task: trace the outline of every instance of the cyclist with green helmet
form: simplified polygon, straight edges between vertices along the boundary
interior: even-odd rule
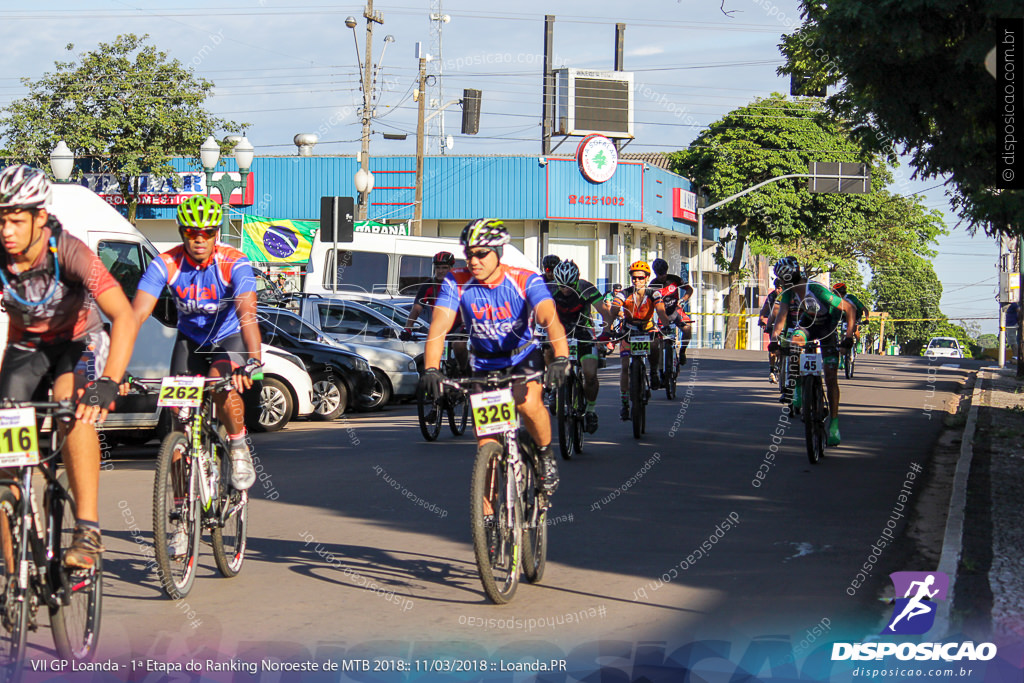
[[[98,489],[102,448],[94,424],[103,422],[117,395],[118,387],[129,361],[138,328],[124,292],[94,252],[80,240],[63,231],[61,223],[49,210],[52,192],[50,181],[42,170],[19,164],[0,171],[0,284],[3,305],[9,316],[8,340],[0,373],[0,397],[15,401],[47,400],[47,391],[52,388],[53,400],[68,400],[77,394],[76,418],[67,434],[63,456],[76,504],[76,524],[73,539],[63,558],[68,567],[91,569],[103,550],[98,522]],[[105,331],[100,311],[111,320],[111,335]]]
[[[254,275],[249,261],[241,251],[217,242],[223,215],[221,205],[205,196],[195,194],[179,206],[177,219],[183,243],[162,254],[150,263],[140,282],[133,306],[139,325],[148,318],[165,288],[169,289],[178,311],[178,334],[174,344],[170,371],[172,375],[232,376],[233,391],[221,392],[215,398],[217,414],[227,429],[232,470],[231,483],[236,490],[247,490],[255,481],[255,471],[245,436],[244,405],[240,394],[252,386],[252,376],[261,372],[261,339],[256,317],[257,301]]]

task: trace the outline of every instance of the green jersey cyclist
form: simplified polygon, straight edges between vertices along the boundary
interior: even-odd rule
[[[825,366],[824,371],[830,414],[828,446],[839,446],[841,441],[838,422],[840,395],[838,379],[839,345],[846,349],[852,347],[855,324],[854,307],[825,285],[807,280],[794,256],[786,256],[775,265],[775,274],[783,281],[783,291],[778,300],[781,310],[786,310],[791,302],[798,302],[799,316],[796,325],[787,336],[782,336],[786,327],[787,315],[777,315],[769,349],[778,350],[780,337],[799,351],[808,341],[818,339]],[[798,381],[793,398],[793,406],[799,409],[801,402],[801,387]],[[839,337],[839,322],[843,317],[847,322],[847,333],[840,343]]]

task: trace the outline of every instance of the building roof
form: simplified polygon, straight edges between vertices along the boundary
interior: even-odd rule
[[[620,155],[620,159],[627,160],[641,161],[651,166],[659,168],[668,171],[672,171],[670,158],[666,152],[648,152],[646,153],[627,153]]]

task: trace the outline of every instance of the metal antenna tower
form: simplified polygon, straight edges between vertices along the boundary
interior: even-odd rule
[[[428,72],[428,85],[430,92],[428,107],[436,111],[444,106],[443,81],[442,27],[452,19],[442,11],[442,0],[431,0],[430,29],[430,53],[433,59],[427,64]],[[445,131],[444,112],[442,111],[430,120],[427,136],[427,141],[436,138],[437,144],[436,148],[439,154],[444,154],[446,136]]]

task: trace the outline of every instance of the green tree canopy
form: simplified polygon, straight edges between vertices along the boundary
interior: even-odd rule
[[[138,176],[148,172],[159,178],[176,178],[170,159],[175,156],[193,156],[207,136],[218,130],[238,131],[247,126],[211,115],[203,106],[214,86],[211,81],[196,77],[192,70],[148,43],[148,35],[125,34],[80,55],[78,61],[56,62],[55,69],[36,80],[22,79],[30,94],[6,106],[0,119],[7,160],[48,168],[49,154],[58,141],[64,140],[77,157],[90,159],[93,172],[115,174],[128,210],[128,217],[134,224],[139,192]],[[71,53],[75,47],[70,43],[66,48]]]
[[[943,288],[930,262],[915,254],[905,254],[897,258],[890,259],[886,265],[874,269],[870,288],[877,310],[888,312],[892,323],[886,322],[886,335],[896,335],[905,353],[918,354],[932,336],[956,336],[951,328],[958,327],[949,323],[941,312],[940,304]],[[966,339],[966,332],[960,329]]]
[[[886,154],[893,160],[901,149],[909,153],[918,177],[951,176],[950,192],[960,214],[972,227],[992,220],[994,228],[1019,233],[1024,230],[1024,191],[997,191],[997,125],[1000,121],[995,82],[983,65],[986,53],[996,45],[996,19],[1020,15],[1020,3],[1014,0],[941,0],[926,2],[843,0],[801,0],[805,22],[797,31],[783,38],[780,48],[787,61],[779,72],[810,76],[811,88],[843,84],[840,90],[826,100],[827,110],[850,125],[849,132],[865,151]]]
[[[735,227],[734,233],[723,241],[735,241],[735,248],[726,268],[734,278],[729,300],[729,312],[738,314],[740,302],[736,278],[742,276],[743,247],[774,259],[786,253],[794,254],[813,271],[836,271],[859,286],[858,263],[882,262],[898,253],[929,255],[928,245],[943,229],[939,212],[927,212],[915,198],[898,197],[883,190],[892,177],[883,162],[872,164],[872,192],[868,194],[812,194],[806,190],[806,178],[777,181],[720,207],[705,215],[706,226],[722,228]],[[806,173],[809,161],[873,161],[847,135],[845,129],[810,100],[790,101],[778,93],[733,111],[704,130],[689,148],[670,155],[675,170],[708,189],[712,203],[777,176]]]

